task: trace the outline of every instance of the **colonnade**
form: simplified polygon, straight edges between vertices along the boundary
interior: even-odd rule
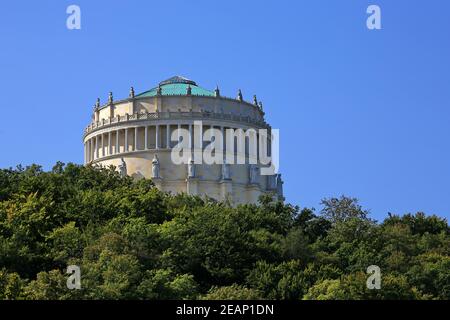
[[[108,131],[102,131],[97,134],[94,133],[89,135],[89,139],[85,140],[84,144],[85,164],[107,157],[117,155],[123,153],[163,149],[169,149],[175,146],[179,142],[171,140],[172,132],[177,129],[184,129],[189,131],[190,140],[188,142],[188,147],[192,149],[194,136],[192,124],[155,124],[157,125],[132,126],[124,128],[112,128]],[[221,130],[223,139],[222,145],[225,151],[226,145],[225,133],[227,129],[239,129],[221,126],[208,126],[202,125],[202,133],[208,129],[217,129]],[[249,149],[248,142],[246,143],[244,152],[248,157]],[[270,143],[268,143],[269,152],[270,154]],[[256,140],[259,136],[256,131]],[[205,142],[203,142],[202,148],[205,147]],[[237,147],[237,143],[235,143],[235,152]]]

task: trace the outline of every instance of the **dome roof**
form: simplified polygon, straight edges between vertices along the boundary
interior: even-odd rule
[[[186,95],[189,85],[191,88],[191,95],[202,96],[214,96],[214,92],[200,87],[196,83],[196,82],[186,78],[179,76],[175,76],[170,78],[159,83],[159,86],[139,94],[135,97],[149,97],[156,96],[158,92],[158,88],[161,88],[161,95]]]

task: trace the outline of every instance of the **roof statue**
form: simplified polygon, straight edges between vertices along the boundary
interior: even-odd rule
[[[243,101],[243,96],[240,88],[238,91],[237,100],[242,101]]]
[[[256,106],[258,106],[258,102],[257,97],[255,94],[253,97],[253,104]]]
[[[96,102],[94,106],[94,111],[96,111],[100,109],[100,98],[97,98]]]

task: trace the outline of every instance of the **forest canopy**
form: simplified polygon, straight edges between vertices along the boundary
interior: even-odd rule
[[[275,201],[269,196],[262,196],[258,204],[233,207],[225,203],[185,194],[173,195],[159,191],[150,180],[122,177],[113,169],[57,163],[49,173],[37,165],[0,170],[0,299],[332,299],[450,299],[450,229],[446,219],[422,213],[400,215],[390,214],[381,223],[370,219],[369,212],[359,204],[357,199],[346,197],[323,199],[320,211]],[[81,271],[81,289],[68,290],[66,269],[70,265],[79,266]],[[368,289],[366,268],[373,264],[381,269],[381,289]]]

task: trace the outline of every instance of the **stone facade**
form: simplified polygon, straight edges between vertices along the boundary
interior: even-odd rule
[[[227,128],[249,130],[267,129],[270,133],[270,127],[265,121],[262,106],[254,97],[253,103],[245,102],[240,91],[236,99],[221,97],[218,87],[215,91],[209,91],[199,87],[193,81],[180,77],[174,77],[162,82],[158,87],[135,96],[133,87],[127,100],[114,101],[111,92],[107,103],[103,106],[98,99],[93,112],[92,122],[85,130],[83,136],[85,155],[85,164],[108,166],[114,164],[122,173],[138,178],[152,178],[158,188],[164,191],[175,193],[183,192],[194,195],[205,195],[220,200],[229,200],[232,204],[255,203],[262,193],[270,193],[282,199],[282,182],[279,175],[271,176],[260,175],[256,164],[194,164],[190,162],[183,164],[174,164],[171,158],[171,153],[177,142],[172,140],[175,129],[184,129],[193,134],[197,121],[202,121],[203,133],[210,129],[217,129],[224,133]],[[247,161],[250,156],[247,144],[242,155]],[[196,152],[192,134],[188,145]],[[204,149],[208,145],[203,142],[200,148]],[[223,176],[224,171],[229,173],[227,177]]]

